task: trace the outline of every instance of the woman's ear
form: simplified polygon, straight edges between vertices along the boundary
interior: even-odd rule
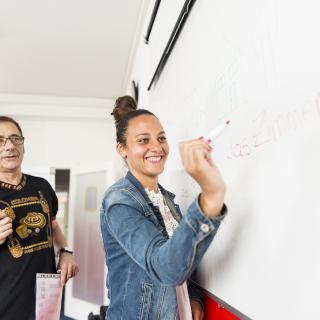
[[[126,159],[127,156],[126,155],[125,149],[122,144],[118,143],[117,144],[116,148],[119,155],[124,159]]]

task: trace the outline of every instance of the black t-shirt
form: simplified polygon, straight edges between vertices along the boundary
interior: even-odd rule
[[[0,209],[5,211],[7,215],[13,219],[13,234],[7,238],[6,242],[0,246],[0,319],[11,320],[26,320],[35,319],[35,293],[36,273],[54,273],[56,270],[52,236],[52,229],[51,222],[55,218],[58,208],[58,201],[55,193],[51,186],[45,179],[27,175],[23,175],[21,182],[18,186],[8,184],[0,181]]]

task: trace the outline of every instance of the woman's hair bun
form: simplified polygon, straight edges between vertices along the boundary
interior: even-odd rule
[[[133,97],[132,97],[128,95],[124,95],[126,96],[118,97],[116,101],[112,112],[111,115],[113,115],[115,122],[118,122],[124,117],[128,114],[136,110],[137,110],[137,104]]]

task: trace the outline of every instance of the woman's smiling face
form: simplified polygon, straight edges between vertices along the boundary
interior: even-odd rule
[[[129,168],[133,175],[143,184],[143,181],[153,179],[157,179],[159,174],[163,172],[165,163],[169,152],[169,148],[163,128],[159,120],[155,116],[142,114],[134,118],[129,121],[126,133],[126,146],[121,148],[120,154],[125,157]]]

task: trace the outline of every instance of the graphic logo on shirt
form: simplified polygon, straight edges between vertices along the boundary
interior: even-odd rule
[[[22,240],[30,235],[33,236],[36,236],[46,224],[46,220],[45,216],[41,213],[37,212],[30,212],[23,218],[19,220],[20,224],[16,229],[17,234],[19,235]]]
[[[50,219],[50,211],[48,203],[41,192],[39,191],[39,197],[35,196],[15,199],[11,201],[11,205],[8,203],[0,200],[0,210],[3,210],[7,216],[13,219],[14,233],[7,237],[7,246],[11,254],[14,258],[18,258],[25,254],[44,249],[51,248],[53,244]]]

